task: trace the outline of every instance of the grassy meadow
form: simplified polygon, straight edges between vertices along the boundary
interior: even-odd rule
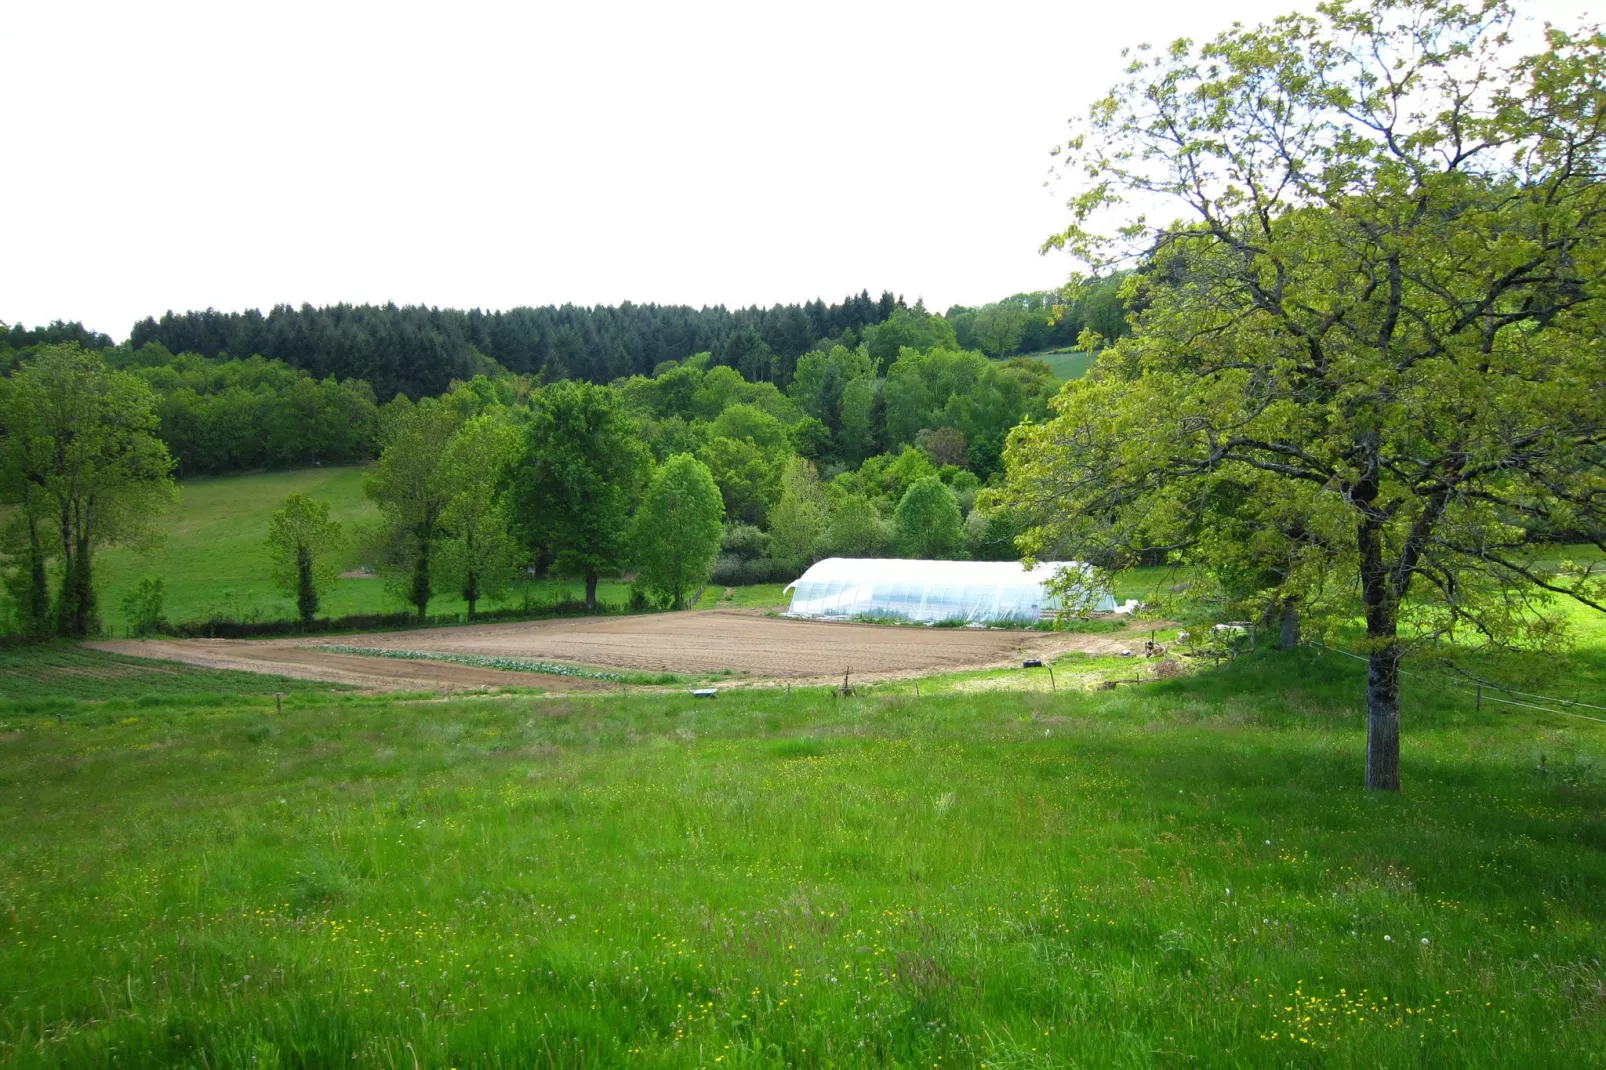
[[[180,485],[180,502],[165,517],[166,536],[149,552],[120,546],[100,552],[95,561],[102,616],[108,633],[122,635],[126,626],[121,601],[143,575],[158,575],[165,581],[167,617],[174,622],[201,619],[214,615],[238,619],[287,619],[295,617],[294,599],[279,592],[270,581],[266,541],[268,518],[288,493],[299,491],[331,502],[331,516],[348,528],[378,519],[377,507],[362,494],[363,468],[332,467],[183,481]],[[386,592],[384,582],[375,578],[342,578],[324,598],[320,616],[398,612],[407,608],[403,601]],[[526,594],[539,601],[557,601],[565,592],[576,598],[583,596],[583,583],[542,579],[516,585],[501,602],[481,600],[482,610],[520,603]],[[443,590],[431,601],[431,614],[463,613],[466,607],[455,591]],[[599,599],[620,604],[628,599],[628,587],[617,583],[599,584]],[[348,548],[347,565],[358,564],[354,548]]]
[[[1305,650],[1247,658],[1179,679],[1103,692],[1066,687],[1074,676],[1132,675],[1130,660],[1061,658],[1059,694],[1044,694],[1040,674],[997,672],[883,686],[841,700],[820,689],[727,690],[710,703],[667,689],[610,697],[379,697],[301,688],[284,696],[150,691],[143,698],[0,705],[0,1065],[508,1067],[547,1066],[1599,1066],[1606,1062],[1606,782],[1606,725],[1472,701],[1413,678],[1405,691],[1404,794],[1363,793],[1360,666]],[[1606,645],[1594,630],[1579,655]]]
[[[1062,351],[1051,350],[1023,355],[1031,359],[1042,361],[1048,365],[1057,379],[1063,382],[1082,377],[1096,361],[1096,357],[1080,350]]]

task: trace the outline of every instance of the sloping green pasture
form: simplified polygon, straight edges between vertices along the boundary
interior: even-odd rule
[[[102,616],[110,633],[121,636],[126,625],[120,601],[143,575],[158,575],[164,580],[167,617],[174,621],[202,619],[214,615],[236,619],[293,619],[296,614],[294,602],[270,584],[266,536],[269,517],[287,494],[297,490],[331,502],[331,516],[349,529],[377,519],[377,507],[362,494],[363,468],[335,467],[185,481],[180,484],[181,502],[165,516],[166,538],[150,552],[121,546],[101,552],[95,561]],[[371,578],[343,578],[323,600],[320,616],[398,612],[408,607],[386,591],[382,581]],[[542,580],[518,584],[502,602],[481,601],[480,609],[519,604],[526,596],[545,603],[583,595],[582,583]],[[466,606],[454,590],[440,590],[430,606],[431,614],[464,613]],[[606,602],[624,602],[629,597],[625,585],[603,583],[598,596]],[[357,564],[355,549],[350,549],[345,564]]]
[[[1096,356],[1080,350],[1062,351],[1051,350],[1023,355],[1030,359],[1039,360],[1047,364],[1057,379],[1063,382],[1069,380],[1082,378],[1096,361]]]
[[[65,703],[48,719],[14,708],[0,715],[0,1064],[162,1066],[1156,1066],[1600,1066],[1606,1059],[1605,724],[1488,705],[1414,681],[1407,685],[1403,795],[1371,796],[1359,789],[1363,740],[1358,667],[1333,655],[1262,653],[1192,677],[1109,692],[910,695],[906,684],[835,699],[822,689],[727,691],[710,703],[673,690],[616,697],[400,699],[304,692],[286,696],[281,715],[264,695],[153,705]]]

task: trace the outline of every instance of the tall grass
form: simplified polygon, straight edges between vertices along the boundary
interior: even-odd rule
[[[672,692],[612,698],[404,700],[308,693],[287,696],[281,715],[263,697],[119,710],[70,702],[58,719],[0,718],[0,1064],[152,1066],[696,1066],[1601,1065],[1606,1048],[1604,735],[1591,723],[1475,710],[1458,695],[1407,686],[1402,796],[1371,796],[1359,789],[1363,726],[1353,672],[1332,657],[1261,654],[1194,677],[1108,693],[831,697],[825,689],[725,692],[713,703]]]

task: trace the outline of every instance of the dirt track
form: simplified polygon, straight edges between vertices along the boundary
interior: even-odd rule
[[[215,668],[270,673],[381,690],[428,690],[471,687],[531,687],[554,691],[587,690],[614,686],[595,680],[487,669],[446,663],[330,653],[316,649],[321,644],[527,658],[605,668],[697,674],[732,670],[745,679],[838,680],[850,665],[855,678],[872,679],[991,666],[1072,650],[1099,653],[1116,652],[1142,642],[1127,633],[1095,635],[885,626],[793,620],[740,610],[713,611],[482,625],[297,640],[221,640],[121,641],[92,644],[98,648],[135,656],[173,660]]]

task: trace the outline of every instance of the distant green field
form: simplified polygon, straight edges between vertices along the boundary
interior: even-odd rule
[[[1039,360],[1047,363],[1057,378],[1062,382],[1082,377],[1096,360],[1096,356],[1080,351],[1046,351],[1023,355],[1030,359]]]
[[[181,502],[165,517],[167,539],[151,553],[120,546],[103,552],[95,559],[103,620],[111,633],[121,635],[125,626],[120,600],[143,575],[158,575],[165,581],[167,618],[179,622],[216,615],[239,619],[281,619],[295,616],[294,602],[271,585],[265,541],[269,516],[287,494],[298,490],[331,503],[333,517],[347,527],[377,518],[377,508],[362,494],[362,468],[338,467],[186,481],[180,484]],[[398,599],[386,593],[382,580],[343,578],[324,599],[321,615],[396,612],[408,608]],[[480,609],[519,604],[527,592],[534,600],[555,601],[564,591],[578,598],[584,593],[581,583],[543,580],[518,585],[502,603],[482,601]],[[430,613],[461,613],[467,608],[455,592],[443,591],[431,602]],[[627,585],[604,582],[598,596],[609,603],[628,599]],[[345,566],[357,565],[355,553],[349,550]]]

